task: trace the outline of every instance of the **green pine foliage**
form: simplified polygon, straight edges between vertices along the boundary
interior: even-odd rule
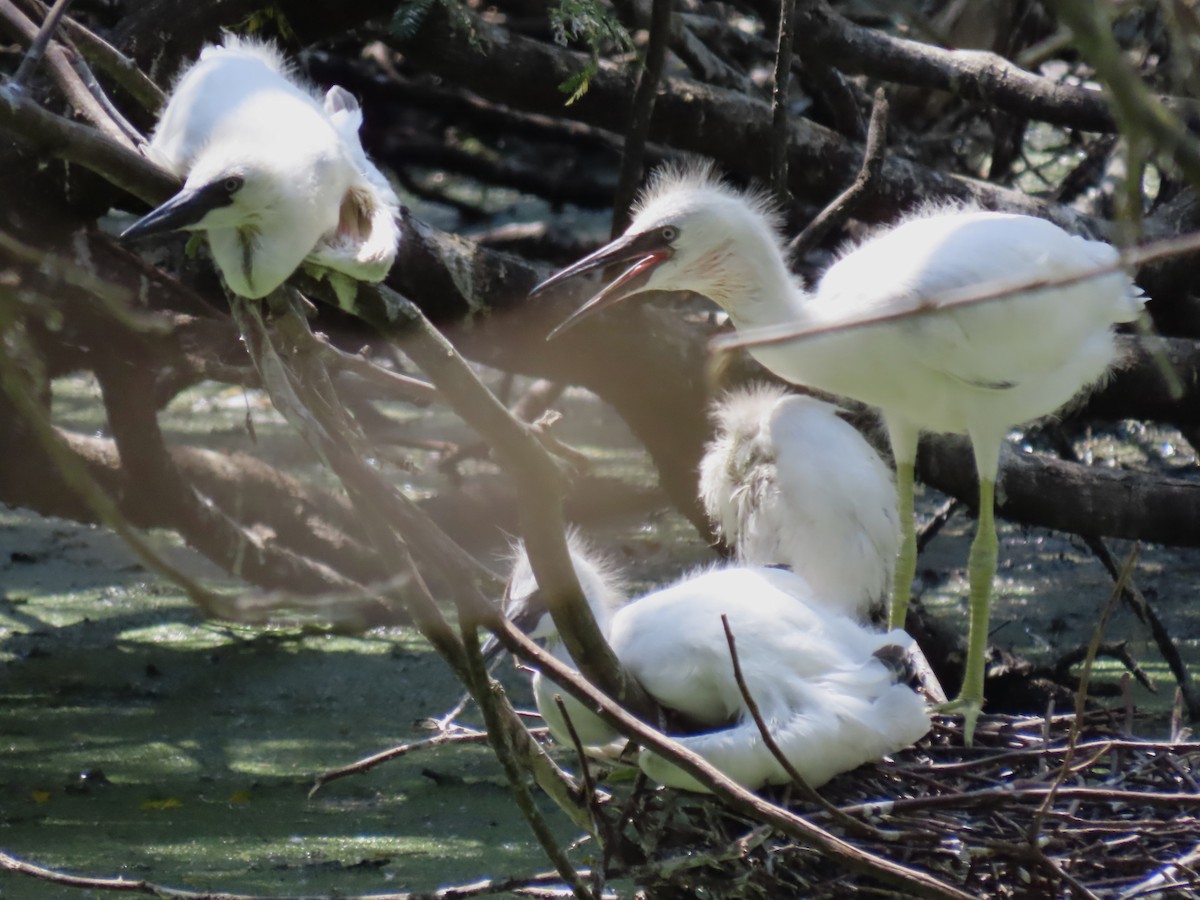
[[[439,4],[444,8],[454,29],[460,33],[465,34],[472,47],[483,50],[477,30],[473,26],[470,12],[460,0],[406,0],[397,5],[389,26],[391,32],[398,38],[406,40],[415,36],[425,19],[433,8]]]
[[[550,22],[556,42],[563,45],[583,42],[591,52],[591,61],[580,70],[559,85],[559,90],[569,95],[565,105],[571,105],[587,93],[592,78],[598,70],[601,49],[614,48],[621,52],[633,50],[633,41],[628,31],[607,6],[598,0],[560,0],[559,4],[549,10]]]

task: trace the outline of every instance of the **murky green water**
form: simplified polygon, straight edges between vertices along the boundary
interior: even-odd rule
[[[545,868],[486,748],[443,749],[394,761],[368,775],[330,784],[310,800],[311,774],[405,741],[429,736],[416,723],[450,708],[460,693],[445,667],[412,632],[395,630],[354,638],[231,629],[204,622],[175,591],[150,583],[107,534],[3,511],[0,519],[0,846],[17,855],[82,873],[147,879],[188,887],[275,893],[352,892],[427,888],[502,873],[531,872]],[[5,897],[80,896],[78,891],[0,875]],[[193,560],[191,569],[219,583],[211,569]]]

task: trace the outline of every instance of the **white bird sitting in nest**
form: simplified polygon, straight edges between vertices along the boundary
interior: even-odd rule
[[[1112,270],[1120,255],[1111,245],[1078,237],[1043,219],[964,208],[926,210],[870,238],[831,266],[811,295],[788,268],[775,214],[765,197],[738,192],[714,178],[708,167],[662,170],[641,199],[632,223],[621,237],[537,286],[535,293],[585,273],[622,263],[628,267],[550,335],[630,296],[647,291],[693,291],[722,306],[738,330],[785,329],[791,336],[773,343],[745,343],[753,356],[780,378],[880,407],[896,462],[903,539],[896,569],[890,625],[903,628],[916,562],[912,485],[920,430],[968,434],[972,444],[979,481],[979,520],[969,559],[970,615],[967,658],[960,696],[946,709],[964,714],[964,739],[969,745],[983,704],[989,609],[998,551],[994,519],[995,484],[1005,433],[1013,426],[1054,412],[1084,388],[1102,378],[1116,357],[1112,325],[1137,319],[1144,300],[1125,274]],[[1014,288],[991,302],[959,307],[941,303],[949,292],[1000,286]],[[809,327],[826,331],[797,340],[793,333]],[[1072,282],[1032,289],[1033,283],[1066,278]]]
[[[834,776],[913,744],[927,732],[931,723],[924,699],[907,685],[907,659],[914,642],[901,630],[878,634],[818,602],[808,582],[792,572],[765,567],[715,567],[687,576],[675,584],[629,601],[610,568],[573,535],[570,554],[582,589],[600,629],[623,666],[659,704],[709,731],[674,738],[747,789],[788,782],[792,779],[765,744],[736,680],[721,616],[727,616],[747,688],[781,752],[810,785],[821,785]],[[508,614],[566,664],[576,667],[558,636],[523,549],[518,549],[507,591]],[[571,747],[570,733],[553,697],[561,693],[570,720],[584,746],[606,746],[619,738],[618,732],[536,671],[532,682],[538,710],[558,741]],[[663,785],[698,791],[704,790],[693,777],[650,751],[642,751],[637,762],[646,774]]]
[[[812,585],[813,596],[833,609],[865,622],[882,616],[901,540],[896,490],[890,469],[858,431],[840,416],[840,408],[812,397],[789,393],[778,385],[761,383],[723,395],[714,406],[715,432],[700,465],[700,498],[718,533],[734,548],[738,562],[747,565],[787,565]]]
[[[317,267],[317,274],[338,273],[331,280],[343,301],[353,296],[351,279],[377,282],[386,276],[394,260],[399,239],[397,198],[384,176],[365,156],[358,135],[363,113],[352,94],[335,85],[322,98],[301,81],[274,46],[229,36],[221,46],[208,46],[178,80],[149,143],[149,156],[185,181],[181,192],[130,226],[121,237],[135,238],[175,229],[205,231],[215,261],[231,291],[246,298],[261,298],[277,288],[304,262]]]

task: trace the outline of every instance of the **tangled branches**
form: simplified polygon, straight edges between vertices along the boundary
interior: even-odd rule
[[[390,4],[278,2],[198,5],[161,0],[124,16],[92,8],[54,28],[38,0],[0,1],[0,21],[18,42],[46,47],[45,78],[28,62],[0,93],[0,254],[0,501],[115,529],[137,546],[145,566],[180,584],[206,614],[254,625],[283,619],[354,632],[412,622],[477,700],[506,780],[556,873],[462,889],[460,896],[565,883],[576,897],[602,895],[611,880],[629,879],[658,896],[876,896],[881,890],[931,896],[1130,896],[1181,891],[1196,878],[1196,745],[1135,740],[1103,713],[1087,713],[1072,751],[1064,717],[994,718],[976,732],[982,748],[965,752],[943,726],[921,747],[834,781],[822,794],[836,809],[753,796],[686,755],[657,729],[654,705],[618,665],[587,613],[565,548],[563,502],[601,495],[678,509],[708,536],[695,496],[695,469],[708,429],[708,341],[723,328],[693,297],[628,310],[547,343],[542,339],[576,297],[536,306],[525,299],[548,265],[576,256],[601,231],[582,237],[554,211],[619,208],[648,164],[690,153],[714,157],[735,180],[767,179],[796,227],[857,178],[864,190],[830,210],[797,245],[799,269],[818,270],[841,241],[922,201],[954,201],[1044,216],[1072,230],[1122,243],[1178,239],[1197,228],[1196,99],[1181,57],[1200,29],[1182,6],[1173,21],[1121,19],[1109,30],[1081,3],[1017,3],[977,49],[957,49],[966,27],[947,10],[934,21],[857,17],[851,3],[748,1],[734,12],[654,1],[644,69],[627,55],[637,12],[623,4],[573,3],[574,16],[603,15],[610,32],[569,28],[513,1],[477,17],[468,3],[413,3],[404,21],[372,22]],[[321,286],[301,279],[261,307],[223,295],[208,266],[167,243],[152,249],[153,264],[121,247],[97,221],[106,210],[162,201],[175,184],[137,150],[157,102],[171,72],[219,29],[252,21],[308,48],[301,61],[316,81],[338,80],[363,97],[369,146],[423,208],[403,213],[400,258],[386,288],[362,288],[352,309],[325,302]],[[1123,336],[1124,362],[1107,385],[1031,443],[1054,453],[1016,452],[1004,461],[1002,515],[1077,535],[1111,568],[1110,537],[1200,547],[1194,466],[1092,466],[1078,459],[1071,436],[1115,420],[1140,418],[1172,430],[1180,447],[1200,447],[1200,320],[1193,258],[1133,256],[1162,337]],[[587,679],[559,674],[622,729],[706,780],[718,801],[576,778],[552,758],[481,665],[478,631],[495,630],[527,663],[554,665],[499,618],[500,583],[467,547],[468,518],[493,542],[505,528],[521,531],[559,627]],[[182,390],[209,382],[267,396],[306,443],[320,475],[304,478],[257,446],[250,426],[238,450],[204,448],[164,434],[159,414]],[[661,491],[581,474],[581,455],[533,420],[565,384],[585,386],[615,408],[653,461]],[[925,441],[919,467],[925,483],[958,498],[974,494],[969,451],[953,438]],[[139,529],[166,528],[240,580],[237,590],[214,591],[176,570]],[[103,405],[101,434],[67,429],[53,404],[64,377],[82,371],[95,380]],[[413,444],[442,450],[458,484],[419,502],[398,486]],[[412,427],[412,410],[446,405],[488,450],[468,450]],[[516,417],[479,381],[480,366],[545,380]],[[531,783],[595,843],[591,866],[557,845]],[[492,453],[505,486],[483,516],[471,504],[470,456]],[[1188,673],[1152,600],[1130,585],[1129,596],[1186,689]],[[859,143],[877,86],[891,99],[884,140],[884,102],[875,102],[865,162]],[[507,224],[517,191],[532,206],[531,223]],[[723,374],[732,382],[758,373],[740,359]],[[1172,395],[1160,376],[1164,360],[1183,388]],[[166,22],[183,23],[165,45],[154,38]],[[10,871],[53,877],[2,856]]]

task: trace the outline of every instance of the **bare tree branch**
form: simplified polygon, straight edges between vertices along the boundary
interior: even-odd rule
[[[166,98],[164,92],[146,76],[133,60],[123,54],[107,41],[68,15],[63,19],[62,27],[76,48],[85,57],[125,90],[147,111],[157,111],[164,103]],[[26,2],[46,14],[48,8],[42,0],[26,0]]]
[[[486,22],[474,23],[480,40],[490,51],[482,52],[466,45],[440,16],[431,15],[416,38],[400,47],[411,62],[432,73],[448,77],[490,99],[538,113],[558,113],[615,132],[622,132],[630,114],[633,85],[628,72],[603,60],[584,97],[565,109],[556,86],[586,65],[587,57],[518,35]],[[685,150],[710,156],[732,171],[768,178],[770,170],[770,106],[760,99],[682,79],[667,78],[658,98],[649,137]],[[960,176],[948,175],[894,155],[885,160],[878,194],[864,212],[868,218],[884,216],[933,196],[970,202],[989,208],[1038,215],[1071,230],[1103,237],[1110,233],[1110,224],[1043,202],[1022,193]],[[789,142],[789,187],[795,195],[825,202],[852,181],[861,164],[862,149],[809,120],[793,120]],[[493,62],[495,53],[502,53],[511,61],[510,78],[495,78]]]
[[[793,259],[800,260],[818,244],[831,229],[843,223],[854,214],[863,201],[878,184],[886,152],[888,105],[883,89],[879,87],[875,94],[861,168],[853,183],[824,208],[787,246],[787,253]]]
[[[31,99],[14,90],[8,85],[0,84],[0,128],[20,140],[61,159],[76,163],[101,175],[117,186],[148,203],[157,204],[177,190],[178,181],[127,147],[123,136],[118,140],[87,126],[71,122],[44,109]]]
[[[106,108],[93,95],[71,63],[68,52],[60,44],[49,41],[67,0],[59,0],[48,15],[45,25],[41,30],[9,0],[0,0],[0,21],[6,24],[11,32],[30,43],[30,49],[13,79],[4,86],[6,92],[29,95],[22,82],[30,74],[31,64],[41,57],[43,50],[54,79],[73,107],[113,142],[132,150],[134,145],[127,134],[111,116]]]
[[[1162,102],[1154,96],[1125,58],[1112,33],[1106,13],[1109,4],[1088,2],[1084,0],[1056,0],[1054,7],[1071,28],[1077,42],[1104,82],[1106,100],[1111,104],[1122,131],[1128,133],[1137,132],[1146,134],[1160,150],[1170,155],[1195,187],[1200,188],[1200,143]]]
[[[650,32],[645,61],[639,72],[633,100],[633,107],[626,132],[615,197],[611,233],[614,237],[624,231],[630,219],[629,210],[638,186],[642,182],[645,146],[650,127],[671,33],[673,0],[652,0]]]
[[[771,105],[772,109],[770,179],[769,183],[778,203],[782,206],[786,204],[788,197],[788,145],[790,136],[788,100],[793,48],[793,30],[797,0],[778,0],[777,37],[772,83]]]
[[[1027,72],[997,54],[983,51],[946,49],[885,34],[880,30],[854,24],[834,11],[825,0],[818,0],[805,6],[797,25],[810,52],[819,52],[822,61],[847,73],[862,74],[903,84],[950,91],[967,100],[993,104],[1011,114],[1087,131],[1112,132],[1118,127],[1102,95],[1085,87],[1061,83]],[[1174,109],[1192,119],[1200,113],[1195,101],[1166,99]]]

